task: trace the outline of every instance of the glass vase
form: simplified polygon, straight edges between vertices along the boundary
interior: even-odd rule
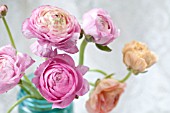
[[[29,98],[25,100],[19,104],[18,109],[18,113],[74,113],[73,107],[73,103],[70,104],[67,108],[61,109],[56,109],[58,108],[52,109],[52,103],[50,103],[45,100],[41,100],[30,98]],[[17,99],[19,99],[27,95],[22,89],[21,89],[18,94]],[[32,79],[34,75],[32,74],[30,74],[29,77],[30,81]]]
[[[73,113],[73,103],[69,104],[71,105],[67,107],[68,108],[60,109],[52,109],[52,103],[50,103],[45,100],[39,100],[31,98],[29,98],[23,101],[23,102],[19,104],[18,109],[18,113]],[[18,98],[16,99],[19,99],[26,95],[26,93],[22,90],[21,89],[19,93],[18,94]]]

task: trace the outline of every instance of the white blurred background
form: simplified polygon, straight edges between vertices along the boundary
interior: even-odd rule
[[[117,106],[111,113],[170,113],[170,70],[169,72],[170,66],[169,62],[170,60],[170,56],[169,52],[170,46],[170,0],[50,0],[10,0],[1,0],[0,4],[5,4],[9,6],[9,11],[6,18],[8,22],[10,27],[18,49],[19,51],[27,53],[39,62],[41,61],[41,59],[30,53],[29,46],[32,44],[33,40],[28,40],[22,35],[21,30],[22,23],[26,18],[30,16],[32,10],[41,5],[46,4],[53,5],[64,9],[68,11],[72,14],[76,16],[81,24],[81,18],[84,12],[96,7],[103,8],[109,12],[114,22],[121,31],[121,35],[114,42],[109,45],[113,50],[111,53],[102,52],[96,49],[93,44],[89,44],[86,50],[85,61],[85,65],[95,68],[102,69],[109,73],[115,72],[116,74],[115,78],[120,79],[124,77],[127,72],[126,68],[122,62],[122,55],[121,51],[125,43],[126,43],[132,40],[136,40],[144,42],[148,44],[150,49],[154,51],[159,57],[159,60],[157,64],[150,68],[148,73],[137,76],[138,77],[132,76],[127,82],[127,87],[119,102]],[[10,106],[15,102],[17,92],[20,87],[16,87],[5,94],[0,95],[0,113],[6,113]],[[87,113],[85,106],[85,102],[88,98],[88,93],[84,96],[79,98],[79,100],[75,100],[75,113]],[[2,21],[0,19],[0,47],[9,43],[8,36]],[[101,77],[100,75],[93,73],[89,73],[84,76],[90,80],[90,81],[94,81],[97,77]],[[27,70],[28,73],[33,72],[39,63],[37,63]],[[76,54],[73,57],[77,63],[78,58],[78,54]],[[17,113],[17,109],[16,109],[11,113]]]

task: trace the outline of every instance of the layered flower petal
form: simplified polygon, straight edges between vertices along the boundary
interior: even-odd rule
[[[53,46],[48,42],[40,41],[36,41],[36,42],[32,44],[30,48],[31,48],[32,53],[33,53],[38,56],[42,57],[51,58],[56,56],[57,54],[57,48],[53,48]]]

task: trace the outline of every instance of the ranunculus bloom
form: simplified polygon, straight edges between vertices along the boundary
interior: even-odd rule
[[[99,8],[97,9],[98,8],[94,9],[93,9],[83,15],[83,29],[85,33],[85,34],[93,36],[93,39],[95,43],[103,45],[106,45],[113,41],[115,38],[119,36],[119,30],[117,29],[116,28],[112,21],[112,20],[108,13],[104,10]]]
[[[157,58],[155,54],[151,51],[148,48],[146,44],[140,42],[134,41],[131,42],[125,45],[125,48],[124,46],[122,53],[123,51],[123,60],[127,67],[133,70],[133,72],[137,74],[138,73],[142,72],[147,68],[148,68],[154,64],[157,60]]]
[[[8,7],[5,5],[1,5],[0,8],[0,18],[3,18],[1,17],[6,16],[6,14],[8,11]]]
[[[27,54],[17,53],[16,54],[16,50],[10,45],[6,45],[8,46],[5,46],[1,48],[0,49],[0,94],[1,94],[9,90],[15,86],[17,85],[21,78],[24,74],[24,72],[28,67],[34,63],[34,62]]]
[[[39,66],[34,74],[35,74],[35,78],[33,78],[33,82],[39,90],[43,97],[48,101],[53,103],[53,108],[64,108],[68,106],[74,99],[75,97],[84,95],[84,94],[88,92],[89,88],[89,85],[86,79],[83,78],[83,76],[88,70],[88,68],[84,66],[77,66],[76,68],[73,60],[69,55],[65,54],[60,54],[53,58],[47,60]]]
[[[80,26],[78,22],[75,17],[71,15],[67,12],[62,9],[52,6],[46,5],[38,8],[33,11],[31,17],[25,20],[25,21],[23,24],[22,30],[24,35],[28,38],[39,38],[37,39],[45,42],[50,43],[55,47],[56,47],[61,50],[63,50],[70,53],[74,53],[78,52],[78,49],[76,45],[77,39],[79,38],[81,30]]]
[[[121,95],[124,91],[126,85],[124,84],[126,83],[121,83],[113,79],[109,78],[110,79],[105,79],[101,80],[97,86],[96,86],[94,90],[91,94],[89,99],[86,103],[86,107],[88,112],[91,113],[107,113],[111,111],[117,104]]]

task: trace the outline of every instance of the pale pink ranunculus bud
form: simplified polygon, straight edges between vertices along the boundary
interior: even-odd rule
[[[83,22],[82,27],[86,35],[91,35],[93,37],[93,41],[98,44],[106,46],[106,45],[110,43],[116,38],[119,36],[119,31],[115,26],[113,23],[111,18],[109,14],[104,10],[100,8],[96,8],[94,9],[93,9],[89,11],[83,15]]]
[[[52,6],[48,5],[44,5],[46,6],[41,6],[34,10],[33,11],[31,17],[26,19],[24,23],[23,22],[22,30],[23,34],[28,38],[36,38],[44,42],[51,43],[51,45],[58,48],[59,49],[69,53],[74,53],[78,52],[78,49],[76,45],[78,39],[80,35],[81,30],[80,26],[78,22],[74,16],[70,14],[66,11],[57,7]]]
[[[110,78],[109,79],[105,79],[101,80],[97,86],[95,88],[90,95],[89,99],[86,103],[86,108],[89,113],[107,113],[111,111],[114,107],[116,107],[117,104],[121,95],[124,91],[126,84],[124,83],[122,83],[114,79]]]
[[[33,82],[39,90],[43,97],[49,102],[53,103],[52,109],[53,108],[64,108],[68,106],[74,99],[75,97],[80,96],[81,96],[87,93],[89,89],[89,85],[86,79],[83,78],[83,75],[88,71],[88,67],[84,66],[78,66],[76,67],[74,62],[72,58],[69,55],[65,54],[59,54],[54,57],[55,58],[50,58],[43,63],[39,66],[34,74],[35,74],[35,78],[33,78]]]
[[[0,8],[0,18],[4,17],[4,15],[5,17],[8,11],[8,7],[5,5],[1,5]]]
[[[0,49],[0,94],[1,94],[11,89],[18,84],[21,78],[24,74],[25,70],[34,63],[34,60],[26,54],[18,53],[16,53],[16,50],[10,45],[6,45],[8,46],[5,46],[1,48]]]
[[[123,60],[126,65],[129,69],[132,69],[135,74],[137,74],[141,72],[145,71],[145,69],[150,67],[151,66],[155,63],[156,63],[157,59],[156,55],[151,51],[148,48],[146,44],[140,42],[134,41],[131,42],[125,45],[125,47],[124,47],[122,52],[123,54]]]

